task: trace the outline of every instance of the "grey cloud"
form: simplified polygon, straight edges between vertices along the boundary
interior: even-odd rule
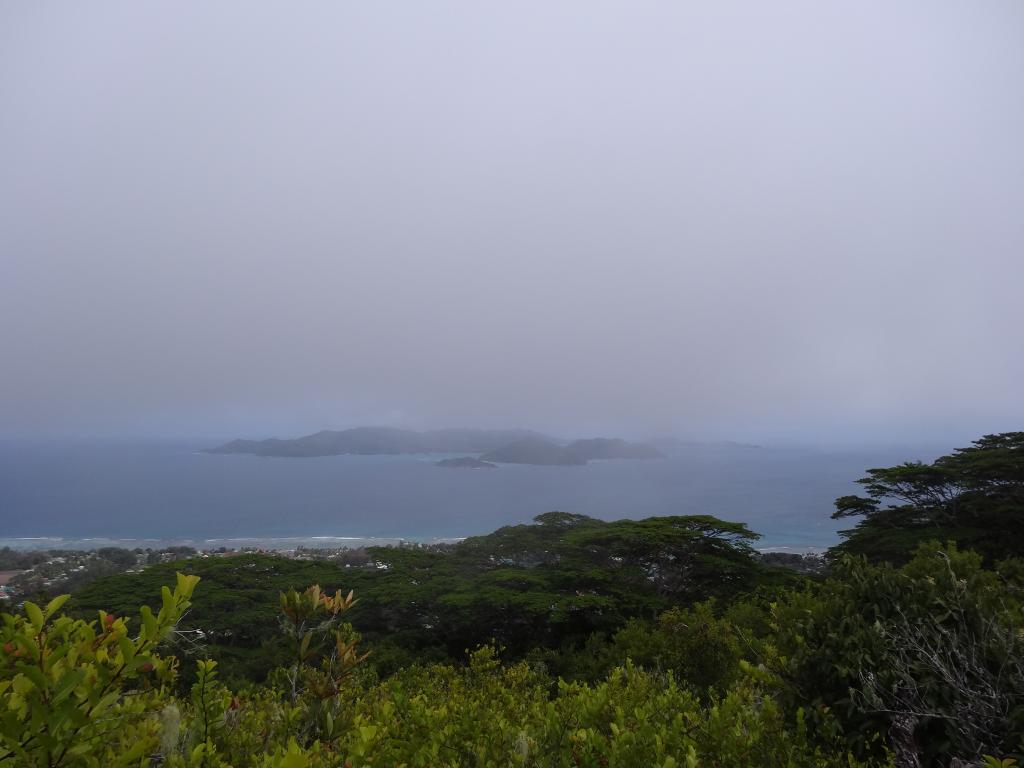
[[[1018,2],[623,2],[558,2],[56,4],[6,4],[0,20],[0,434],[108,433],[267,434],[364,423],[524,426],[573,432],[677,433],[735,437],[973,435],[1022,424],[1024,250],[1024,7]]]

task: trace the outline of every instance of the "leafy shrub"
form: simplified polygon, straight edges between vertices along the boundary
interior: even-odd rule
[[[1020,749],[1024,723],[1024,616],[1018,592],[995,572],[983,569],[980,555],[932,543],[923,545],[912,560],[902,568],[870,564],[862,558],[845,557],[838,565],[834,576],[821,587],[794,594],[775,605],[771,642],[777,652],[776,667],[788,684],[793,704],[814,704],[813,710],[835,712],[851,745],[866,753],[865,745],[882,746],[876,734],[886,734],[893,749],[931,764],[947,765],[953,758],[976,763],[985,753],[1004,754]]]
[[[166,686],[173,681],[177,660],[158,656],[155,648],[165,639],[187,607],[198,578],[178,575],[176,590],[162,589],[162,606],[156,615],[147,607],[142,607],[137,635],[130,634],[128,620],[101,611],[97,621],[76,620],[58,613],[68,596],[57,597],[44,608],[26,601],[23,616],[3,613],[0,659],[0,763],[56,768],[60,766],[135,765],[157,748],[160,737],[159,711],[167,705]]]

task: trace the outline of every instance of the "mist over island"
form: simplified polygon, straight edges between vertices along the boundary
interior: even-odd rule
[[[627,442],[619,438],[590,438],[563,442],[528,430],[446,429],[421,432],[381,427],[362,427],[339,431],[326,430],[302,437],[287,439],[272,438],[260,441],[236,439],[218,447],[206,449],[207,453],[232,454],[249,454],[272,457],[308,457],[350,455],[376,455],[450,453],[477,453],[481,462],[552,465],[565,464],[581,465],[595,459],[648,459],[663,458],[664,454],[651,444]]]
[[[1021,768],[1024,755],[1024,0],[771,0],[373,1],[0,2],[0,768]]]

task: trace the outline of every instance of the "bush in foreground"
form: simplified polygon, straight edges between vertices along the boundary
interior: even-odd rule
[[[492,646],[475,651],[466,667],[447,665],[412,666],[380,683],[363,673],[359,637],[342,620],[354,599],[322,594],[318,588],[281,595],[283,624],[295,650],[292,664],[276,672],[269,684],[234,693],[218,682],[216,662],[201,660],[189,698],[175,698],[169,685],[177,670],[176,659],[155,653],[188,606],[196,578],[180,576],[175,591],[165,589],[160,613],[143,608],[134,631],[127,620],[101,613],[96,621],[83,621],[59,615],[63,597],[42,608],[26,603],[24,616],[4,615],[0,687],[2,698],[0,763],[27,767],[138,766],[157,763],[184,768],[227,766],[266,766],[274,768],[316,768],[320,766],[692,766],[801,766],[866,765],[812,737],[801,710],[788,715],[775,697],[773,674],[744,663],[735,683],[705,703],[670,672],[648,671],[627,663],[596,684],[556,682],[541,669],[523,662],[502,666]]]

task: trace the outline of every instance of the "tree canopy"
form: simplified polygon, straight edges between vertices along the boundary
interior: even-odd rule
[[[1024,543],[1024,431],[982,436],[969,447],[959,449],[930,463],[908,462],[891,467],[870,469],[865,477],[858,481],[865,489],[866,494],[842,496],[836,500],[834,518],[862,517],[853,529],[843,532],[844,542],[833,550],[833,554],[849,553],[862,554],[874,560],[906,561],[917,546],[928,540],[954,541],[963,547],[970,547],[992,561],[1019,554]]]

